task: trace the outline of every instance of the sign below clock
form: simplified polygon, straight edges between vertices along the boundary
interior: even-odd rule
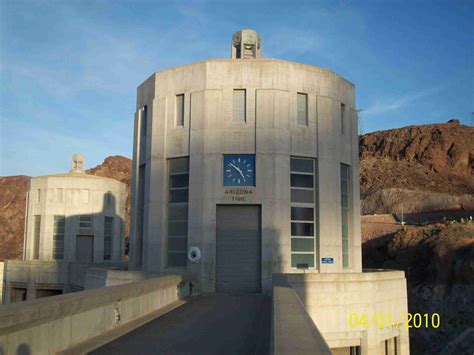
[[[224,186],[255,186],[255,154],[225,154],[224,157],[223,171],[224,181]]]

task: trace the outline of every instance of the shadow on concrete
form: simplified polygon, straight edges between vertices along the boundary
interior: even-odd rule
[[[28,251],[26,255],[27,259],[22,261],[6,261],[4,269],[5,282],[9,282],[9,289],[5,296],[5,303],[16,302],[57,295],[74,291],[80,291],[84,289],[87,269],[91,267],[120,268],[123,261],[124,239],[124,219],[119,215],[116,198],[112,192],[106,192],[103,196],[102,211],[98,213],[87,213],[69,216],[64,219],[63,259],[54,259],[54,246],[54,235],[50,235],[46,238],[43,225],[38,246],[35,253],[34,241],[27,241]],[[112,238],[111,242],[110,253],[104,253],[105,240],[104,235],[105,221],[106,217],[113,218]],[[90,216],[93,224],[88,228],[81,227],[80,216]],[[82,196],[73,196],[65,195],[66,201],[73,203],[74,198],[78,199]],[[53,233],[54,219],[46,222],[51,225],[51,233]],[[44,247],[45,240],[52,245]],[[42,216],[41,224],[46,223],[44,216]],[[47,218],[55,218],[49,214]],[[28,238],[34,238],[32,233]]]
[[[221,293],[217,294],[197,296],[186,304],[138,328],[116,340],[98,349],[90,354],[254,354],[268,354],[270,342],[271,312],[271,297],[259,294],[233,295]]]

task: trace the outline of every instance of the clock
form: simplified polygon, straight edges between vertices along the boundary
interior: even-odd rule
[[[255,154],[230,154],[228,155],[224,155],[223,175],[224,177],[224,186],[255,186]]]

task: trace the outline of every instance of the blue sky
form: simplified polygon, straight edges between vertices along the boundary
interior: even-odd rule
[[[253,28],[261,34],[264,56],[305,63],[328,68],[356,84],[357,108],[365,110],[361,113],[363,130],[367,132],[416,124],[443,122],[457,116],[464,124],[472,124],[471,113],[474,107],[474,1],[396,1],[392,0],[364,1],[175,1],[41,1],[0,1],[0,175],[39,175],[68,171],[70,156],[75,152],[85,153],[87,167],[98,165],[108,155],[132,156],[133,119],[137,86],[156,70],[206,59],[229,57],[231,33],[242,28]]]

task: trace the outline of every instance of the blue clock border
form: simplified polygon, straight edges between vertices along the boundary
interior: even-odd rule
[[[222,169],[223,175],[223,187],[256,187],[256,158],[255,154],[223,154],[223,162]],[[225,173],[227,163],[231,160],[239,159],[237,158],[244,159],[250,159],[253,172],[252,181],[251,183],[238,184],[232,183],[226,180],[226,171]]]

